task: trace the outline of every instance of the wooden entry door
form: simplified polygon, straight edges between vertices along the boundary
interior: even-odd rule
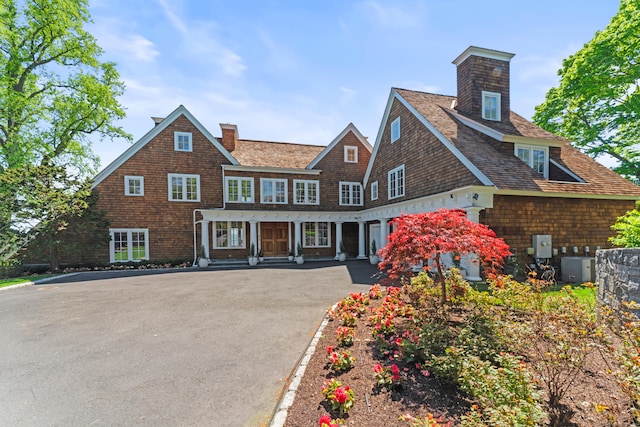
[[[287,222],[277,222],[275,223],[261,223],[261,248],[265,256],[288,256],[288,240],[289,228]]]

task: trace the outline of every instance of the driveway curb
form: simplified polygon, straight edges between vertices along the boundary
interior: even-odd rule
[[[303,377],[307,366],[317,347],[318,342],[322,336],[322,334],[329,321],[329,317],[326,313],[323,320],[318,328],[305,353],[295,368],[295,373],[288,386],[286,392],[277,405],[274,411],[269,427],[283,427],[288,414],[288,410],[292,405],[295,399],[295,395]],[[336,308],[337,304],[332,307],[332,310]]]

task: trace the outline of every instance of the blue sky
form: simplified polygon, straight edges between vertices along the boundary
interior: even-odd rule
[[[488,2],[473,0],[348,1],[140,0],[90,0],[90,9],[94,22],[88,28],[105,52],[101,59],[115,61],[127,89],[121,100],[128,117],[120,123],[137,140],[153,127],[151,116],[164,117],[182,103],[214,135],[220,136],[219,122],[238,124],[240,138],[327,145],[351,122],[374,143],[391,86],[450,95],[456,94],[456,70],[451,61],[471,45],[516,53],[511,63],[511,109],[529,119],[549,88],[557,84],[557,73],[563,59],[578,50],[608,23],[620,5],[614,0],[495,0]],[[93,147],[104,168],[130,145],[125,141],[95,141]]]

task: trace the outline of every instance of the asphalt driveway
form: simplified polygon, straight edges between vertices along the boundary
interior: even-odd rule
[[[59,279],[44,284],[0,292],[0,424],[15,426],[162,425],[257,426],[267,424],[281,389],[311,339],[327,308],[351,291],[365,291],[373,281],[374,268],[366,260],[345,263],[307,263],[302,266],[219,270],[193,270],[162,273],[87,273]]]

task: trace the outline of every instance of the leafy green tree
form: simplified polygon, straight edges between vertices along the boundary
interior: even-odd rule
[[[40,163],[45,159],[60,164],[72,164],[84,172],[90,172],[97,165],[88,136],[93,133],[109,138],[130,136],[112,123],[126,115],[117,98],[125,91],[114,63],[98,61],[102,51],[93,36],[84,30],[84,24],[91,22],[86,0],[3,0],[0,4],[0,168],[5,169]]]
[[[558,72],[561,83],[548,91],[545,102],[536,107],[533,121],[545,129],[572,140],[579,149],[594,157],[605,154],[610,155],[620,163],[615,170],[619,173],[635,181],[640,181],[640,152],[637,145],[640,141],[640,48],[640,0],[621,0],[619,10],[604,30],[597,32],[592,40],[585,44],[583,48],[563,61],[562,67]]]
[[[617,234],[609,239],[614,245],[625,247],[640,247],[640,202],[636,202],[636,206],[634,210],[629,211],[624,215],[618,218],[616,222],[612,227],[613,230],[617,232]]]
[[[84,25],[91,22],[87,0],[1,0],[0,5],[0,243],[0,259],[8,259],[38,234],[57,223],[56,215],[66,216],[80,213],[87,206],[88,184],[77,185],[94,173],[99,162],[92,150],[89,135],[96,134],[102,139],[121,137],[131,140],[131,136],[114,123],[126,115],[117,98],[125,91],[114,63],[99,61],[102,51],[94,37],[84,29]]]

